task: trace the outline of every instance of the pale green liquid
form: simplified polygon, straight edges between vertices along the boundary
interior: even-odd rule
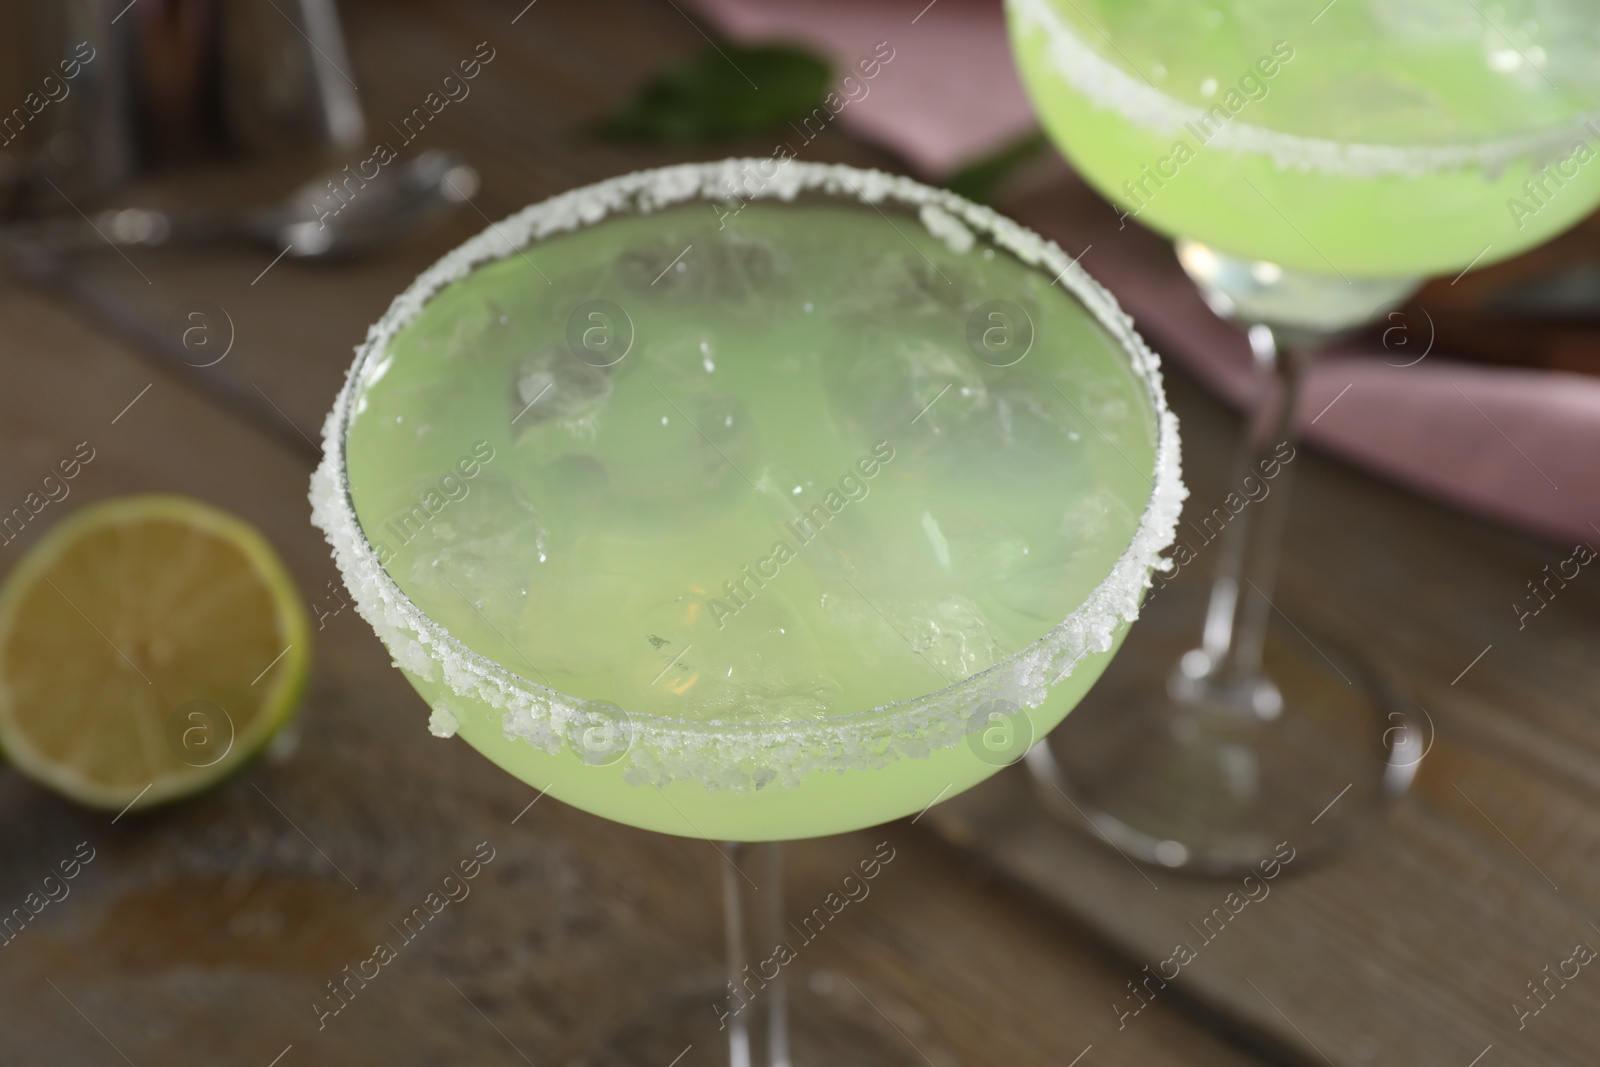
[[[1600,111],[1600,23],[1589,0],[1507,0],[1484,6],[1450,0],[1338,0],[1311,24],[1321,5],[1279,0],[1049,0],[1057,16],[1098,56],[1176,101],[1202,109],[1223,108],[1208,127],[1157,131],[1084,97],[1052,66],[1043,31],[1024,28],[1020,4],[1009,5],[1014,48],[1020,72],[1048,132],[1083,176],[1140,222],[1171,236],[1189,237],[1236,256],[1323,274],[1390,278],[1455,272],[1475,261],[1481,266],[1544,242],[1593,210],[1600,197],[1600,129],[1580,125]],[[1217,146],[1212,129],[1242,123],[1285,135],[1412,150],[1554,134],[1551,144],[1488,169],[1473,165],[1363,176],[1277,162],[1267,155]]]
[[[707,203],[624,217],[532,246],[444,290],[402,331],[366,382],[346,440],[353,499],[364,528],[404,592],[471,649],[562,693],[623,708],[639,731],[655,716],[723,723],[770,723],[859,713],[942,689],[1028,646],[1068,614],[1106,577],[1131,538],[1150,491],[1155,429],[1149,399],[1118,345],[1072,297],[1005,253],[951,251],[909,214],[889,220],[867,207],[754,203],[718,227]],[[500,712],[413,677],[425,696],[452,709],[467,740],[529,784],[604,816],[671,833],[737,839],[809,837],[912,812],[999,769],[967,748],[735,794],[680,781],[662,790],[623,783],[624,763],[599,767],[502,736]],[[1025,358],[1001,346],[980,360],[966,338],[972,310],[997,297],[1025,309],[1035,337]],[[1080,666],[1031,717],[1038,737],[1056,723],[1103,667],[1104,654]],[[594,299],[613,302],[631,326],[603,308],[580,359],[566,339],[574,308]]]

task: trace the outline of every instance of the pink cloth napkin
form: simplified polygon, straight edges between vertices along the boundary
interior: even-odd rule
[[[734,40],[749,42],[788,41],[803,44],[832,59],[841,77],[885,43],[893,55],[861,93],[838,113],[837,121],[857,135],[889,148],[924,175],[943,176],[969,160],[987,155],[1034,127],[1034,115],[1013,67],[997,0],[909,0],[884,4],[861,0],[806,0],[800,3],[751,0],[691,0],[690,7]]]
[[[1600,380],[1580,375],[1460,363],[1436,351],[1408,367],[1429,345],[1431,329],[1425,316],[1414,312],[1392,322],[1386,350],[1351,347],[1330,353],[1313,369],[1299,411],[1305,438],[1332,453],[1447,502],[1558,541],[1600,540]],[[738,0],[690,0],[694,11],[734,40],[801,42],[829,56],[843,73],[886,43],[893,56],[836,116],[842,126],[893,151],[926,177],[937,181],[966,161],[986,155],[1033,128],[1035,119],[1013,68],[999,0],[818,0],[801,4]],[[1209,314],[1163,242],[1132,225],[1119,229],[1114,212],[1078,179],[1064,172],[1045,196],[1031,196],[1023,220],[1076,254],[1089,247],[1081,263],[1116,295],[1160,354],[1179,363],[1230,402],[1243,406],[1254,392],[1250,358],[1241,333]]]

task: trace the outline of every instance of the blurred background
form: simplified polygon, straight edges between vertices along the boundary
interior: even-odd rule
[[[27,908],[0,943],[0,1062],[22,1064],[560,1063],[683,974],[716,965],[720,934],[713,846],[634,830],[550,801],[422,729],[428,712],[352,608],[305,501],[323,419],[368,326],[424,267],[496,218],[558,192],[643,166],[776,152],[904,172],[986,202],[1058,242],[1114,294],[1161,357],[1183,434],[1190,523],[1228,496],[1233,442],[1254,381],[1245,335],[1211,314],[1162,238],[1119,217],[1048,145],[1016,80],[999,3],[475,0],[78,0],[49,4],[0,5],[0,506],[24,505],[64,457],[93,453],[67,485],[4,530],[2,570],[81,505],[138,491],[182,492],[256,525],[285,561],[312,624],[312,676],[299,719],[255,762],[203,795],[147,813],[92,812],[0,767],[0,916]],[[1592,219],[1535,252],[1424,289],[1318,362],[1299,408],[1305,439],[1276,604],[1379,665],[1420,713],[1427,753],[1409,793],[1355,845],[1285,875],[1242,911],[1226,903],[1238,884],[1148,869],[1050,815],[1018,766],[913,820],[792,848],[791,901],[818,899],[883,840],[897,859],[813,949],[813,964],[852,974],[930,1064],[1588,1064],[1600,1060],[1600,1030],[1582,948],[1600,944],[1600,581],[1586,572],[1532,601],[1545,576],[1600,538],[1600,221]],[[482,842],[496,855],[483,877],[331,1024],[319,1026],[317,998]],[[1210,564],[1203,559],[1151,602],[1123,656],[1142,663],[1139,633],[1192,626]],[[1219,906],[1238,916],[1171,982],[1148,977]],[[82,865],[59,899],[34,907],[42,880],[75,855]]]

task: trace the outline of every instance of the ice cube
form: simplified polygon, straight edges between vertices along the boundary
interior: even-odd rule
[[[613,673],[621,654],[615,643],[602,637],[606,627],[582,620],[611,620],[618,617],[635,589],[633,576],[565,553],[555,563],[535,567],[530,573],[522,614],[510,636],[538,664],[547,681],[560,689],[567,678],[593,679]]]
[[[616,422],[596,438],[592,451],[608,472],[610,483],[620,496],[645,504],[667,502],[687,514],[697,507],[723,506],[722,490],[745,485],[745,479],[760,468],[760,442],[743,400],[735,396],[707,389],[687,394],[664,386],[641,410],[629,414],[629,423]]]
[[[1130,537],[1137,520],[1136,512],[1126,501],[1110,488],[1102,487],[1076,496],[1062,513],[1057,525],[1061,546],[1066,549],[1075,550],[1086,544],[1101,542],[1114,530],[1127,530]],[[1048,554],[1053,554],[1049,546],[1043,546]],[[1118,551],[1123,546],[1112,546]]]
[[[557,424],[578,440],[592,440],[597,432],[600,413],[613,388],[609,369],[594,366],[576,357],[564,343],[554,342],[539,346],[515,363],[509,397],[510,423],[514,434],[522,434],[547,423]]]
[[[381,528],[396,558],[389,566],[395,574],[408,574],[414,585],[427,592],[427,608],[436,605],[447,613],[458,613],[466,604],[492,628],[502,630],[520,617],[527,595],[530,575],[547,557],[547,531],[535,510],[514,482],[502,475],[483,471],[473,481],[460,481],[462,495],[454,499],[426,490],[418,491],[417,505],[390,518]]]
[[[626,668],[633,684],[652,705],[675,708],[676,713],[695,718],[747,722],[814,718],[834,708],[843,690],[827,673],[819,645],[783,593],[772,584],[746,583],[742,595],[731,595],[725,590],[699,590],[680,593],[630,610],[629,617],[638,619],[639,633]]]
[[[497,345],[513,336],[516,325],[505,306],[493,299],[467,300],[456,299],[445,319],[425,318],[426,327],[412,331],[408,341],[430,357],[453,362],[475,360],[495,351]]]
[[[651,381],[663,392],[681,403],[682,398],[708,390],[719,390],[726,386],[728,364],[749,352],[748,347],[736,347],[730,351],[725,351],[722,343],[712,331],[698,327],[665,337],[653,337],[642,353],[642,361],[646,364]]]
[[[992,666],[1003,654],[988,621],[976,605],[966,597],[952,593],[932,602],[922,601],[901,609],[903,627],[914,649],[952,680],[958,680]]]
[[[965,314],[976,304],[973,281],[968,273],[949,264],[937,265],[918,251],[895,252],[867,261],[850,274],[842,292],[840,309],[844,314],[881,323],[886,321],[903,322],[909,318],[948,317],[955,325],[956,336],[961,336]]]
[[[682,231],[676,239],[661,239],[636,245],[620,253],[616,265],[626,287],[640,294],[716,300],[722,305],[733,307],[749,305],[775,293],[783,287],[783,271],[779,256],[772,244],[751,235],[708,227]]]
[[[988,407],[988,389],[974,361],[967,352],[927,340],[873,332],[864,336],[860,352],[842,353],[829,361],[824,372],[831,409],[860,440],[889,440],[914,455],[937,447],[941,439]]]
[[[1010,368],[989,373],[984,401],[975,421],[965,427],[964,447],[954,454],[955,466],[979,479],[1013,483],[1070,478],[1072,472],[1081,470],[1090,445],[1085,436],[1093,433],[1077,410],[1042,377],[1026,376]]]
[[[919,524],[928,550],[939,568],[964,583],[1011,571],[1027,563],[1031,548],[1026,538],[1000,519],[954,505],[936,504],[923,511]]]
[[[895,598],[864,590],[858,586],[823,594],[822,607],[831,624],[837,627],[859,645],[885,657],[917,656],[930,670],[930,690],[939,687],[939,680],[948,685],[992,666],[1005,655],[994,635],[989,620],[969,597],[952,593],[936,597]]]
[[[1027,617],[1051,623],[1059,622],[1088,596],[1126,544],[1117,535],[1121,531],[1130,537],[1138,520],[1132,508],[1112,490],[1105,488],[1073,495],[1059,516],[1053,536],[1036,540],[1028,557],[1008,574],[996,574],[989,579],[996,602]]]

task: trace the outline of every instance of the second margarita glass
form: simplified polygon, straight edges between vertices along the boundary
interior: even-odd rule
[[[1284,523],[1298,392],[1316,348],[1398,306],[1428,275],[1464,271],[1535,246],[1589,213],[1600,200],[1600,126],[1600,25],[1580,0],[1507,0],[1492,9],[1420,0],[1354,0],[1320,5],[1226,0],[1007,0],[1016,62],[1047,131],[1083,176],[1130,217],[1177,239],[1177,257],[1215,313],[1246,326],[1258,373],[1257,397],[1239,446],[1229,495],[1250,505],[1219,507],[1217,560],[1201,635],[1146,630],[1174,664],[1166,675],[1112,671],[1069,726],[1029,755],[1045,800],[1129,853],[1159,865],[1221,874],[1253,867],[1286,838],[1312,854],[1349,839],[1409,784],[1430,740],[1426,719],[1377,674],[1279,611],[1271,594]]]

